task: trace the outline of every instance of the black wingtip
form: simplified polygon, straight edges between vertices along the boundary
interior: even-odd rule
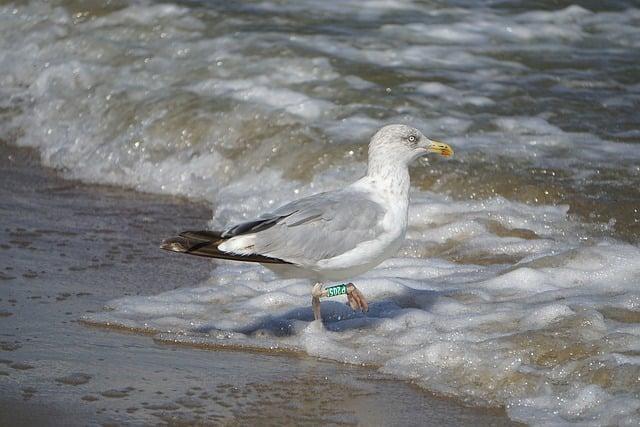
[[[187,252],[189,247],[185,238],[179,237],[172,237],[174,238],[165,239],[160,246],[160,249],[175,252],[183,253]]]
[[[275,264],[291,264],[288,262],[277,258],[273,258],[256,254],[243,255],[225,252],[218,250],[218,244],[225,240],[219,236],[221,233],[214,231],[186,231],[177,236],[164,240],[160,246],[161,249],[173,252],[184,253],[202,257],[223,259],[239,261]]]

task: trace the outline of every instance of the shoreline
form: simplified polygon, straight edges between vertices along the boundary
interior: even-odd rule
[[[211,218],[211,210],[203,204],[176,197],[143,193],[112,186],[86,184],[61,178],[57,172],[40,165],[36,150],[11,146],[0,141],[0,172],[3,182],[0,214],[3,223],[0,253],[0,300],[2,328],[0,362],[0,424],[20,425],[153,424],[161,423],[240,424],[252,423],[303,424],[421,424],[426,420],[444,425],[515,425],[501,409],[468,407],[450,397],[433,395],[409,382],[398,380],[365,367],[344,365],[308,356],[229,349],[204,349],[159,342],[141,333],[90,327],[79,321],[83,313],[99,311],[108,300],[127,295],[151,295],[181,287],[193,287],[210,275],[215,264],[196,259],[170,257],[157,249],[157,240],[183,227],[200,227]]]

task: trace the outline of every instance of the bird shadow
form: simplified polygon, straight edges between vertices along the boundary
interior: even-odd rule
[[[368,312],[355,311],[345,303],[334,301],[325,301],[321,303],[323,326],[331,332],[339,332],[357,329],[372,329],[377,327],[386,319],[394,318],[403,314],[406,309],[416,309],[428,311],[439,297],[446,292],[441,291],[408,289],[387,296],[369,304]],[[265,315],[246,325],[232,330],[248,336],[259,337],[263,336],[282,337],[293,336],[301,332],[309,322],[314,320],[312,308],[309,306],[292,309],[279,315]],[[216,328],[210,327],[201,327],[192,331],[202,333],[208,333]]]

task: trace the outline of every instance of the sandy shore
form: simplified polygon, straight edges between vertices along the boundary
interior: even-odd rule
[[[77,321],[85,313],[101,310],[106,301],[125,295],[150,295],[181,286],[193,286],[212,272],[212,264],[205,260],[175,257],[157,250],[161,238],[183,228],[202,227],[212,215],[207,207],[176,198],[147,195],[112,187],[87,185],[61,179],[54,171],[41,167],[33,151],[0,144],[0,221],[0,425],[209,424],[240,425],[251,424],[474,425],[511,425],[502,411],[467,408],[452,400],[432,396],[406,382],[396,381],[369,369],[337,364],[308,357],[194,349],[157,343],[147,336],[89,327]]]

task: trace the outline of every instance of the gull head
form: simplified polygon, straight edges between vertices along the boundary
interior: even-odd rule
[[[453,151],[449,145],[429,139],[417,129],[403,124],[393,124],[382,127],[372,138],[369,145],[369,159],[384,160],[387,162],[399,162],[407,165],[418,158],[425,156],[430,153],[437,153],[447,157],[453,156]]]

